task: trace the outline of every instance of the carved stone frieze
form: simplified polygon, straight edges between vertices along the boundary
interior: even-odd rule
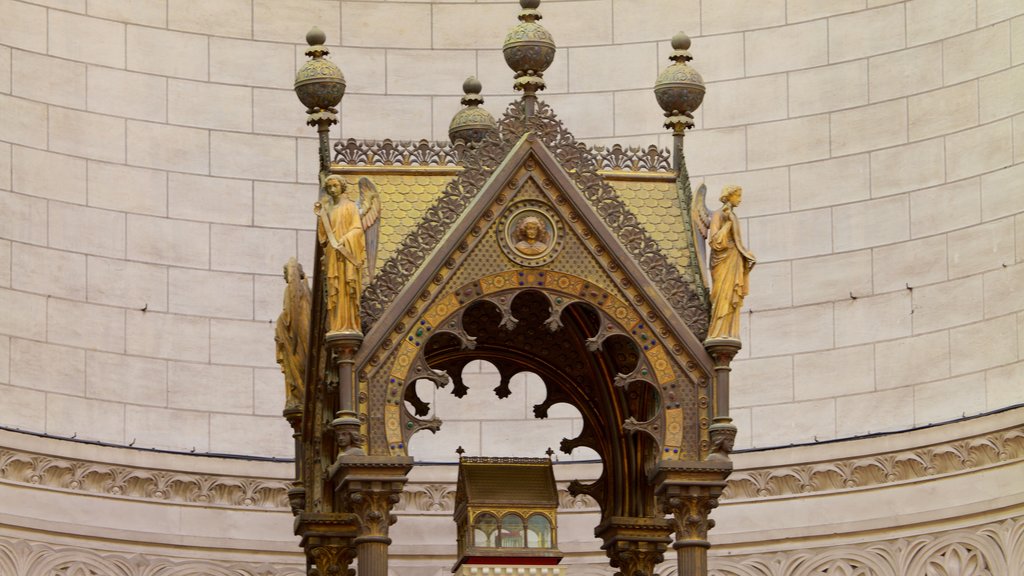
[[[947,442],[912,449],[857,458],[754,469],[736,469],[729,478],[721,500],[744,500],[827,491],[857,489],[959,473],[990,465],[1024,459],[1024,425]],[[288,510],[290,480],[196,474],[183,471],[163,471],[64,458],[0,448],[0,481],[131,498],[247,508],[267,508]],[[455,485],[409,483],[393,510],[405,513],[450,510]],[[559,489],[560,508],[564,510],[597,509],[597,503],[587,494],[572,495],[569,490]]]
[[[290,481],[273,479],[195,474],[186,472],[156,470],[61,458],[0,448],[0,480],[121,497],[237,507],[285,509],[289,507],[287,490],[292,486]]]
[[[813,492],[862,488],[961,472],[980,467],[1024,458],[1024,425],[963,439],[909,450],[875,455],[859,458],[766,468],[738,469],[732,473],[722,496],[723,500],[751,499]]]
[[[0,574],[15,576],[305,576],[306,572],[301,565],[221,562],[207,559],[173,559],[160,556],[134,553],[107,553],[91,550],[84,547],[61,546],[0,537]]]
[[[788,552],[710,558],[709,576],[981,576],[1019,575],[1024,567],[1024,518],[1015,518],[970,529],[956,530],[914,537],[812,549],[800,549]],[[674,576],[675,569],[661,572],[662,576]]]

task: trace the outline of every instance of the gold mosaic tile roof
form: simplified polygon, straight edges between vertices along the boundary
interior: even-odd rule
[[[507,458],[467,457],[460,460],[457,498],[471,505],[519,506],[528,507],[547,507],[554,508],[558,506],[557,490],[550,461],[546,458]]]
[[[420,221],[426,211],[441,194],[445,187],[455,176],[455,170],[441,171],[431,171],[424,169],[421,173],[406,169],[400,171],[370,170],[350,170],[341,168],[335,170],[343,175],[349,183],[355,183],[362,176],[368,177],[376,186],[380,195],[382,208],[380,241],[377,261],[379,266],[392,256],[405,237]]]
[[[675,180],[666,181],[650,179],[625,179],[605,178],[654,240],[656,240],[667,258],[681,270],[685,270],[689,263],[688,244],[683,237],[682,213]]]
[[[382,211],[380,245],[377,262],[382,264],[394,253],[406,235],[419,223],[425,212],[441,194],[444,188],[457,174],[458,169],[439,170],[435,168],[397,167],[348,167],[336,165],[334,171],[340,173],[353,184],[362,176],[370,177],[381,195]],[[642,224],[652,238],[656,240],[667,257],[682,270],[689,264],[687,244],[682,236],[682,212],[674,180],[650,178],[626,178],[610,175],[606,179]]]

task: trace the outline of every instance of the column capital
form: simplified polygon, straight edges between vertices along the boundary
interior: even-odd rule
[[[389,528],[396,520],[391,513],[393,506],[399,502],[400,496],[408,479],[406,475],[412,467],[412,459],[407,457],[382,457],[355,455],[340,457],[336,465],[329,471],[333,478],[336,492],[343,508],[355,514],[359,520],[359,534],[355,540],[356,544],[368,542],[378,542],[390,544]]]
[[[349,576],[349,567],[356,554],[354,539],[358,532],[358,517],[353,513],[316,513],[300,512],[295,521],[295,533],[301,537],[301,545],[306,554],[308,573],[312,576]]]
[[[669,536],[672,532],[672,524],[664,518],[620,517],[612,517],[603,521],[595,530],[595,535],[604,541],[602,548],[609,557],[611,566],[618,569],[617,576],[652,576],[655,572],[655,567],[664,560],[664,554],[672,540]]]
[[[334,539],[318,540],[306,547],[307,565],[312,564],[316,571],[315,576],[349,576],[351,571],[349,567],[356,555],[356,551],[351,542]],[[309,569],[309,574],[314,575],[313,570]]]
[[[742,348],[742,342],[735,339],[716,338],[704,341],[704,347],[711,357],[716,367],[724,366],[728,366],[736,355]]]
[[[692,481],[684,480],[664,480],[656,490],[657,501],[662,512],[672,516],[676,540],[673,544],[673,548],[693,547],[708,548],[710,545],[707,539],[708,531],[715,526],[715,521],[709,517],[711,511],[719,505],[718,499],[725,487],[725,480]]]

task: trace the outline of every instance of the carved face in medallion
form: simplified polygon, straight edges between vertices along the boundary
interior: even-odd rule
[[[544,215],[537,212],[526,211],[511,222],[509,227],[511,244],[516,252],[526,257],[538,257],[548,251],[552,230],[551,224]]]
[[[552,261],[560,251],[564,235],[561,222],[548,205],[535,200],[525,200],[514,203],[503,215],[500,222],[499,244],[506,255],[515,263],[531,267],[543,266]]]
[[[514,246],[517,251],[527,256],[537,256],[543,253],[547,250],[548,246],[547,242],[550,236],[547,230],[538,217],[534,216],[527,216],[520,219],[513,234],[513,238],[517,241]]]

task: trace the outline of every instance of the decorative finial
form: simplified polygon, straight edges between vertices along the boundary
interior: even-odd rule
[[[543,16],[536,10],[541,0],[519,0],[522,9],[518,17],[520,21],[507,35],[503,48],[503,53],[507,64],[515,73],[514,89],[524,91],[524,98],[528,104],[528,112],[532,105],[537,91],[545,89],[543,73],[552,63],[555,55],[556,46],[550,33],[538,22]]]
[[[462,86],[464,92],[467,96],[474,95],[479,95],[482,91],[482,83],[474,76],[469,76],[464,82]],[[467,98],[464,97],[461,102],[468,105]],[[480,98],[478,102],[482,103],[482,98]]]
[[[458,111],[453,117],[450,124],[448,133],[450,139],[453,143],[459,140],[469,143],[478,142],[484,138],[488,132],[495,130],[497,126],[493,116],[484,109],[479,107],[485,100],[479,95],[482,90],[482,83],[474,76],[470,76],[463,82],[463,90],[465,94],[461,100],[461,104],[466,107]]]
[[[680,31],[672,37],[671,42],[672,47],[677,51],[688,51],[691,45],[691,40],[685,32]],[[693,58],[691,57],[686,59],[689,60]],[[671,55],[669,59],[672,59]]]
[[[311,58],[296,73],[294,89],[299,99],[307,108],[307,124],[317,127],[320,143],[319,150],[321,179],[329,169],[330,162],[328,140],[329,127],[337,122],[337,107],[343,97],[346,86],[344,76],[338,66],[323,57],[329,53],[324,45],[327,36],[319,28],[313,27],[305,36],[310,48],[304,53]]]
[[[317,126],[318,122],[313,116],[323,112],[337,113],[335,107],[341,102],[346,86],[344,77],[339,67],[329,60],[322,57],[330,52],[322,45],[326,40],[325,33],[314,26],[305,37],[310,46],[305,54],[311,58],[297,71],[294,87],[301,102],[307,106],[307,113],[311,115],[308,124]]]
[[[550,447],[549,446],[545,452],[545,453],[549,458],[549,459],[553,457],[554,453],[553,449]]]
[[[660,73],[655,84],[655,95],[659,104],[664,111],[666,119],[664,126],[680,136],[686,128],[693,128],[693,113],[701,104],[706,90],[701,75],[687,63],[693,59],[689,51],[691,40],[685,33],[679,32],[670,40],[674,50],[668,58],[673,62]]]
[[[454,451],[459,455],[460,459],[465,452],[465,451],[461,445],[457,447],[458,448]]]
[[[326,34],[322,30],[315,26],[310,29],[306,36],[307,44],[312,47],[315,46],[322,46],[326,41]]]

